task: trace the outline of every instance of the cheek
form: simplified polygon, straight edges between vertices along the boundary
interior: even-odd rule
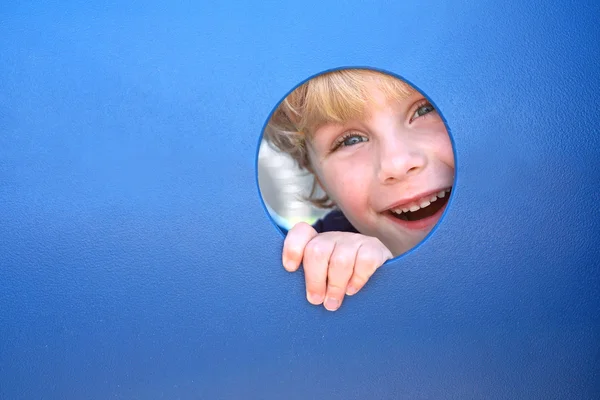
[[[441,161],[453,169],[455,168],[454,155],[451,141],[449,136],[445,129],[439,133],[436,138],[436,153]]]
[[[324,189],[340,208],[355,209],[362,207],[367,202],[367,198],[369,183],[368,175],[370,171],[362,165],[358,160],[354,160],[354,162],[342,163],[327,166],[327,168],[323,168],[321,175],[323,179]]]

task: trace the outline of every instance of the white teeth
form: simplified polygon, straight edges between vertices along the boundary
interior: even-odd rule
[[[450,188],[446,190],[443,190],[432,196],[428,199],[423,199],[418,203],[412,203],[409,207],[393,209],[391,211],[397,214],[405,213],[409,212],[414,212],[420,209],[428,206],[439,198],[443,198],[447,195],[445,194],[450,192]]]

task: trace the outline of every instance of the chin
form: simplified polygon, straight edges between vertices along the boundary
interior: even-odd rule
[[[400,243],[396,239],[393,244],[386,245],[390,251],[393,255],[393,257],[397,257],[408,252],[421,243],[431,230],[428,230],[418,237],[412,237],[409,239],[405,238],[401,239]]]

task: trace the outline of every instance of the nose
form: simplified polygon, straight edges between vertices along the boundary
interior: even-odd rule
[[[395,134],[381,143],[379,154],[380,158],[378,176],[380,182],[384,184],[388,184],[404,180],[412,176],[419,174],[427,165],[427,157],[424,151],[415,143],[407,137],[399,134]]]

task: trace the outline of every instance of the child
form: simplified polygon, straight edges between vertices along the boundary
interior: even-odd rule
[[[287,96],[274,112],[265,130],[265,139],[279,150],[287,153],[302,167],[315,177],[310,199],[316,206],[335,209],[315,224],[297,223],[287,234],[283,247],[282,262],[287,271],[295,271],[303,263],[308,301],[314,305],[323,304],[327,310],[334,311],[340,307],[345,295],[353,295],[361,289],[376,270],[387,260],[406,252],[423,240],[439,220],[447,203],[454,179],[454,159],[451,143],[443,121],[431,104],[417,91],[401,80],[379,72],[360,69],[346,69],[323,74],[304,83]],[[317,186],[327,194],[322,198],[314,198]]]

